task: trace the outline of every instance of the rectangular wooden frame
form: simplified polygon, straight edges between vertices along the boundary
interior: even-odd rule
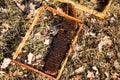
[[[77,9],[87,12],[96,16],[104,19],[105,18],[107,17],[107,12],[112,2],[112,0],[110,0],[108,4],[102,12],[99,12],[93,9],[91,9],[87,7],[80,4],[77,4],[70,0],[57,0],[57,1],[65,3],[69,3],[74,5],[76,9]]]
[[[53,80],[59,80],[63,71],[65,66],[72,51],[72,45],[74,45],[76,43],[78,36],[78,35],[82,29],[83,25],[83,22],[82,21],[78,19],[68,15],[63,12],[58,11],[44,4],[43,5],[43,6],[39,8],[39,9],[35,17],[34,18],[34,19],[31,25],[25,35],[23,39],[16,50],[16,51],[13,56],[12,62],[21,66],[25,67],[25,68],[33,71],[47,77]],[[58,74],[56,78],[47,74],[43,72],[33,68],[27,65],[22,63],[15,60],[18,56],[22,50],[23,46],[24,48],[25,43],[33,29],[34,29],[34,27],[36,24],[40,16],[41,16],[44,9],[48,9],[46,10],[53,12],[51,13],[55,13],[59,15],[69,19],[72,20],[76,21],[76,22],[80,23],[80,26],[74,39],[73,40],[72,44],[70,47],[70,49],[69,49],[67,54],[62,64],[61,69],[60,69]]]

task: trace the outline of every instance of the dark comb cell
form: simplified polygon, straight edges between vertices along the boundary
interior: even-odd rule
[[[67,19],[64,19],[60,26],[59,25],[59,30],[57,34],[53,37],[53,41],[52,41],[49,53],[46,55],[48,55],[46,61],[45,60],[45,64],[44,68],[46,73],[51,75],[55,75],[57,74],[59,69],[60,69],[61,64],[66,55],[67,51],[68,51],[70,46],[72,42],[72,40],[76,34],[76,30],[77,28],[76,23],[77,22],[73,21]],[[72,5],[68,4],[70,5],[68,5],[66,10],[68,10],[67,13],[68,11],[68,15],[75,17],[75,12]]]

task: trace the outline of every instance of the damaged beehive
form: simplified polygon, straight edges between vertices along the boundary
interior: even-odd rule
[[[72,38],[73,40],[75,35],[76,35],[77,29],[77,22],[70,20],[65,18],[62,22],[60,26],[58,26],[59,30],[57,34],[53,37],[53,40],[51,44],[49,53],[46,55],[48,56],[45,62],[45,64],[44,68],[46,73],[52,75],[53,75],[57,74],[59,69],[60,69],[61,63],[65,57],[67,52],[69,49],[72,42]],[[68,15],[75,17],[76,17],[75,10],[74,10],[72,5],[71,4],[67,4],[67,10],[66,8]]]

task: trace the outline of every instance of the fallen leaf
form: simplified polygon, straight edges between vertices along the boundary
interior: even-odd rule
[[[92,32],[88,32],[84,35],[87,36],[97,37],[96,36],[96,34]]]
[[[110,22],[112,25],[115,21],[115,18],[113,17],[110,18]]]
[[[97,0],[89,0],[93,3],[97,3]]]
[[[114,62],[114,66],[116,69],[120,69],[120,64],[116,59]]]
[[[4,33],[8,31],[11,27],[9,24],[5,23],[2,24],[2,29],[1,33]]]
[[[40,32],[39,32],[37,33],[36,33],[34,37],[35,39],[36,40],[42,39],[41,38],[42,34],[41,36]]]
[[[109,45],[109,47],[112,43],[112,39],[111,41],[110,38],[107,36],[105,36],[105,37],[101,39],[100,43],[98,45],[99,52],[102,52],[102,47],[105,45]]]
[[[99,73],[98,70],[96,66],[93,66],[92,69],[96,71],[96,75],[100,74]]]
[[[36,55],[35,57],[36,59],[40,59],[44,57],[41,55]]]
[[[72,78],[70,79],[73,80],[81,80],[82,78],[82,76],[81,75],[77,75]]]
[[[35,10],[35,6],[32,2],[31,4],[30,2],[29,7],[31,10]]]
[[[20,71],[16,71],[12,74],[15,76],[22,76],[23,74],[24,73]]]
[[[14,1],[20,10],[21,9],[23,12],[25,8],[25,5],[21,5],[20,1],[21,2],[23,1],[15,0]]]
[[[112,78],[115,79],[117,79],[119,75],[118,73],[114,73],[113,75],[112,73]],[[118,78],[118,80],[119,80],[119,79]]]
[[[107,77],[108,78],[109,77],[109,73],[107,72],[105,72],[105,74]]]
[[[9,58],[4,58],[3,62],[1,66],[2,70],[3,69],[7,68],[11,61],[11,59]]]
[[[0,71],[0,78],[4,76],[5,74],[5,72],[4,71]]]
[[[89,71],[87,71],[87,78],[94,78],[95,77],[93,72]]]
[[[34,55],[30,52],[27,57],[28,57],[28,64],[31,64],[32,62],[32,58],[33,60]]]
[[[73,50],[75,51],[79,51],[81,48],[82,47],[78,44],[74,44],[76,45],[73,45]]]
[[[45,39],[45,40],[44,44],[47,45],[51,44],[50,43],[50,39]]]
[[[7,9],[2,8],[4,7],[0,7],[0,12],[3,13],[8,13],[10,11]]]
[[[77,73],[80,73],[85,71],[85,69],[82,65],[82,67],[80,67],[74,71]]]

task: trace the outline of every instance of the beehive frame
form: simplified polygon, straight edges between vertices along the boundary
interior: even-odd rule
[[[78,35],[82,29],[83,25],[83,22],[82,21],[78,19],[68,15],[63,12],[58,11],[44,4],[43,5],[43,6],[39,8],[39,10],[34,18],[34,19],[31,25],[25,35],[22,41],[19,45],[18,48],[17,48],[15,53],[14,53],[12,62],[24,67],[27,69],[31,70],[40,74],[54,80],[59,80],[60,77],[62,73],[67,62],[68,58],[70,55],[72,51],[72,47],[69,48],[71,49],[69,49],[64,61],[58,74],[56,78],[49,75],[43,72],[33,68],[27,65],[22,63],[15,60],[18,56],[22,50],[23,46],[24,48],[25,43],[33,29],[34,29],[34,27],[36,24],[40,16],[41,16],[44,9],[48,9],[46,10],[53,12],[51,13],[55,13],[68,19],[73,20],[81,24],[77,32],[75,37],[72,42],[72,46],[73,45],[76,43],[78,36]]]
[[[80,4],[74,3],[73,1],[69,0],[56,0],[64,3],[69,3],[75,6],[75,8],[81,10],[85,12],[89,12],[87,13],[92,14],[103,19],[107,17],[107,12],[112,2],[112,0],[109,0],[109,2],[106,6],[104,10],[101,12],[96,11],[98,10],[91,9],[87,7]]]

